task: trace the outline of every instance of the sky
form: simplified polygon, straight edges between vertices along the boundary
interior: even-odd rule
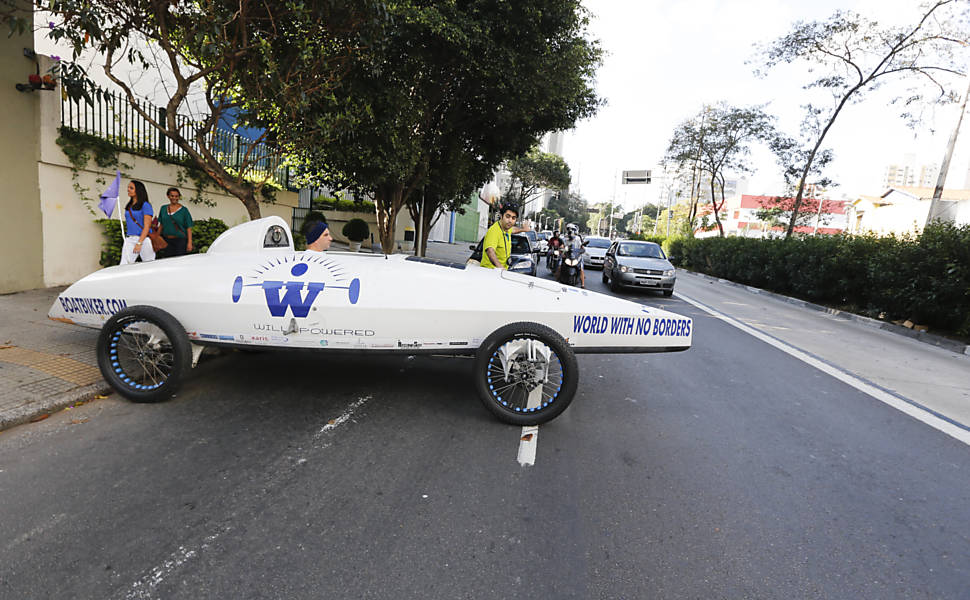
[[[563,153],[573,176],[572,190],[594,203],[612,199],[629,211],[644,202],[660,203],[661,187],[657,182],[658,165],[676,125],[699,112],[704,104],[725,101],[731,105],[748,106],[768,103],[766,110],[778,117],[779,128],[794,135],[798,131],[805,96],[801,86],[812,77],[805,66],[780,66],[763,78],[755,77],[752,63],[757,43],[767,43],[788,32],[796,20],[823,20],[838,9],[852,10],[884,23],[913,22],[917,0],[659,0],[583,0],[592,16],[588,35],[599,40],[606,56],[597,73],[596,90],[606,103],[593,118],[583,121],[565,135]],[[833,198],[882,195],[881,182],[887,164],[903,162],[913,153],[918,164],[941,163],[959,112],[955,106],[925,109],[923,125],[915,129],[908,128],[895,108],[889,106],[890,93],[879,92],[842,112],[826,139],[836,158],[826,173],[840,185],[830,191]],[[784,190],[779,168],[766,148],[753,147],[752,162],[757,171],[748,177],[748,194],[781,194]],[[947,179],[947,188],[963,188],[970,165],[970,118],[965,118]],[[655,179],[652,185],[618,185],[620,171],[651,168]]]

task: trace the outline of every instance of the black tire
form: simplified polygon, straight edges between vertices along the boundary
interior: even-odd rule
[[[614,293],[619,293],[621,290],[621,285],[616,281],[615,273],[611,273],[609,284],[609,289]]]
[[[669,290],[662,290],[663,296],[666,297],[671,297],[673,293],[673,290],[671,289]]]
[[[479,348],[475,361],[475,381],[479,396],[486,408],[501,421],[518,426],[537,425],[551,421],[565,410],[574,398],[578,381],[578,366],[575,355],[564,339],[549,327],[537,323],[521,322],[507,325],[492,333]],[[501,364],[500,351],[506,344],[517,341],[531,341],[540,343],[551,351],[548,364],[547,382],[542,383],[540,406],[529,408],[528,403],[530,394],[527,384],[520,382],[504,383],[504,370]],[[515,364],[531,368],[535,366],[525,357],[519,357]],[[504,387],[496,390],[496,384],[505,383]]]
[[[602,272],[602,281],[605,285],[606,284],[609,282],[609,279],[605,270],[605,267]]]
[[[163,310],[149,306],[131,306],[113,315],[102,328],[97,345],[98,364],[105,379],[117,392],[131,401],[146,403],[163,401],[171,397],[178,389],[182,380],[191,368],[191,347],[184,329],[175,318]]]

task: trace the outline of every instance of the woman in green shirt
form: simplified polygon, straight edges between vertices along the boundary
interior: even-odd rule
[[[170,257],[183,255],[193,251],[192,234],[193,221],[188,209],[180,203],[181,197],[180,191],[174,187],[170,187],[167,191],[167,196],[170,202],[168,206],[161,208],[158,216],[162,235],[168,243],[167,247],[161,251],[160,257]]]

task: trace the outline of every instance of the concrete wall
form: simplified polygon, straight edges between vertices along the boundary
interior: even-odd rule
[[[0,40],[0,104],[3,108],[3,115],[0,119],[0,163],[3,167],[3,216],[0,220],[0,255],[4,263],[0,271],[0,293],[43,287],[42,230],[37,163],[39,153],[38,136],[39,103],[44,97],[57,96],[59,91],[18,92],[14,83],[27,83],[28,74],[36,73],[35,63],[23,56],[23,48],[33,49],[33,34],[29,31],[24,35],[9,36],[5,25]],[[30,1],[22,1],[23,9],[30,11]]]

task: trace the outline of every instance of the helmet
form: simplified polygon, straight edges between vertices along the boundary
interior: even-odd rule
[[[574,234],[578,233],[578,226],[575,224],[571,223],[566,225],[566,230],[567,234]]]

